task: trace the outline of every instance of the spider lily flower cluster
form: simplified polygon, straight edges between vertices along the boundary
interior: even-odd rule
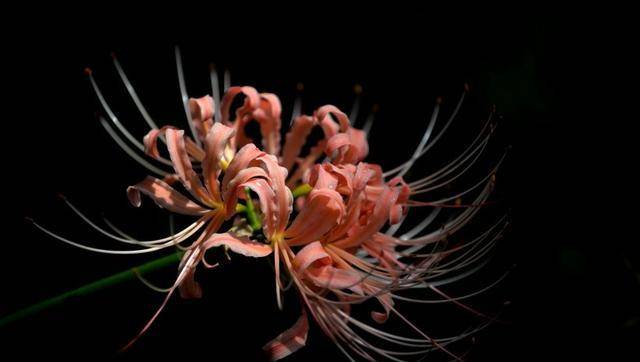
[[[300,114],[300,100],[296,99],[290,127],[281,141],[282,107],[276,94],[260,93],[250,86],[230,86],[227,74],[222,98],[216,70],[211,71],[212,96],[188,98],[179,54],[176,50],[179,81],[190,132],[171,126],[158,127],[149,115],[115,56],[114,64],[131,97],[151,129],[141,142],[130,134],[111,109],[92,75],[88,72],[92,85],[111,122],[101,117],[100,123],[125,151],[154,174],[126,189],[133,206],[140,206],[144,195],[169,212],[193,217],[193,223],[170,236],[154,240],[136,240],[109,223],[110,231],[93,222],[66,200],[67,204],[95,229],[113,239],[136,246],[128,250],[99,249],[67,239],[37,224],[41,230],[67,243],[93,251],[115,254],[149,253],[176,246],[185,249],[175,281],[166,291],[165,301],[131,344],[151,325],[176,289],[183,298],[199,298],[203,293],[195,277],[197,266],[216,267],[205,260],[206,251],[218,247],[252,258],[274,258],[275,295],[281,308],[281,294],[288,282],[295,286],[303,307],[299,319],[287,330],[265,345],[264,349],[273,360],[281,359],[305,345],[311,317],[344,354],[351,358],[403,360],[438,350],[458,359],[446,346],[473,333],[486,325],[449,338],[431,338],[395,308],[397,300],[419,303],[453,302],[469,310],[460,300],[477,293],[454,298],[444,293],[439,287],[459,280],[481,268],[484,257],[503,231],[504,217],[473,240],[449,246],[446,239],[467,224],[487,201],[494,186],[496,168],[470,188],[438,200],[422,201],[419,197],[446,186],[463,175],[485,150],[493,130],[491,116],[472,143],[444,167],[420,179],[408,181],[403,178],[413,166],[442,136],[460,109],[467,89],[438,133],[433,134],[440,111],[440,101],[436,103],[423,137],[411,157],[393,169],[385,171],[377,164],[364,162],[369,150],[367,139],[371,118],[362,131],[353,127],[349,119],[357,117],[359,99],[355,104],[350,117],[333,105],[321,106],[310,115]],[[411,337],[382,330],[386,319],[395,316],[413,331]],[[371,322],[357,319],[351,315],[351,307],[362,307],[370,299],[379,305],[370,311]],[[403,225],[409,211],[418,207],[430,208],[430,213],[411,228]],[[304,156],[301,152],[314,127],[321,129],[323,136]],[[412,289],[425,290],[438,295],[437,299],[421,299],[403,296],[403,292]],[[245,131],[249,122],[259,123],[261,148]],[[130,144],[171,169],[166,171],[140,156]],[[442,210],[453,210],[447,221],[432,227]],[[242,104],[232,113],[232,105],[238,97]],[[112,128],[111,123],[124,135],[129,144]],[[162,157],[164,147],[169,157]]]

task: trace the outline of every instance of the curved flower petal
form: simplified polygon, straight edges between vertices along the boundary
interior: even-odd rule
[[[293,268],[296,273],[300,274],[307,270],[313,262],[319,261],[324,265],[332,264],[331,258],[322,245],[319,241],[315,241],[310,243],[300,250],[296,255],[293,260]]]
[[[221,234],[215,234],[211,237],[202,243],[201,248],[206,251],[210,248],[224,245],[234,252],[249,257],[263,257],[271,254],[273,250],[269,245],[251,240],[249,238],[236,236],[229,233],[225,233]]]
[[[304,207],[295,219],[290,227],[286,231],[287,243],[292,246],[302,245],[319,239],[333,228],[339,224],[345,213],[344,205],[340,194],[335,191],[328,189],[314,189],[308,196]]]
[[[143,193],[155,201],[159,206],[180,214],[191,215],[200,215],[209,211],[184,196],[163,181],[152,177],[148,177],[139,183],[127,188],[127,192],[129,200],[134,206],[139,207],[141,203],[140,193]]]
[[[187,190],[197,199],[206,204],[211,204],[211,198],[207,191],[203,186],[198,176],[193,170],[185,145],[184,134],[184,130],[167,129],[165,135],[166,133],[167,148],[168,148],[171,160],[176,173]]]
[[[255,111],[254,109],[252,116],[260,125],[262,139],[262,143],[266,152],[270,154],[277,155],[280,150],[280,143],[281,113],[282,109],[280,101],[275,94],[267,93],[260,93],[261,100],[260,105]]]
[[[263,349],[267,354],[271,361],[276,361],[286,357],[296,351],[305,346],[309,327],[306,312],[303,308],[302,314],[293,326],[265,345]]]
[[[192,121],[195,129],[200,140],[204,141],[206,136],[213,124],[213,118],[215,111],[215,104],[213,98],[207,94],[206,96],[199,98],[190,98],[188,103]]]
[[[220,188],[218,179],[220,172],[224,165],[222,163],[226,163],[225,156],[225,151],[228,147],[229,141],[233,136],[236,131],[232,128],[228,127],[219,123],[215,123],[211,128],[205,138],[205,143],[206,155],[202,163],[204,179],[212,196],[217,202],[221,202]]]
[[[301,115],[294,120],[290,129],[285,138],[285,142],[282,153],[282,165],[290,171],[300,153],[311,131],[315,125],[315,121],[311,116]]]

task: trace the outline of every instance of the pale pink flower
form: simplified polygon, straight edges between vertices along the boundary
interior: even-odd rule
[[[109,106],[90,72],[90,80],[111,121],[132,144],[172,170],[167,172],[143,160],[101,117],[101,124],[124,150],[158,177],[148,177],[127,189],[129,199],[134,206],[141,206],[141,193],[169,212],[196,217],[195,222],[173,235],[155,240],[135,240],[114,227],[115,234],[95,224],[66,200],[70,207],[94,228],[108,237],[135,246],[132,250],[97,249],[62,237],[37,224],[38,228],[63,241],[93,251],[115,254],[147,253],[178,245],[186,251],[179,266],[178,275],[161,306],[130,345],[151,325],[177,288],[184,298],[201,297],[202,291],[194,277],[197,266],[216,267],[203,259],[207,250],[220,246],[247,257],[274,256],[276,298],[281,309],[281,296],[287,277],[294,284],[304,305],[300,317],[292,327],[263,347],[274,361],[284,357],[305,345],[309,326],[307,315],[311,315],[329,338],[349,357],[356,356],[369,360],[383,359],[400,360],[438,349],[459,360],[446,346],[482,328],[449,338],[431,338],[395,308],[395,300],[419,303],[452,302],[467,310],[483,315],[459,301],[469,296],[450,297],[439,288],[473,272],[483,266],[482,259],[501,234],[504,224],[504,218],[474,240],[441,248],[450,236],[467,224],[487,201],[495,183],[495,169],[471,188],[442,199],[424,201],[417,198],[447,185],[463,175],[485,150],[493,129],[490,118],[474,141],[449,164],[423,178],[409,182],[403,179],[413,166],[441,137],[455,117],[464,99],[464,94],[449,118],[437,134],[432,134],[441,108],[438,100],[424,135],[412,156],[406,161],[385,173],[379,165],[363,162],[369,151],[367,136],[370,123],[362,130],[353,128],[347,115],[331,104],[320,107],[310,115],[293,114],[291,126],[281,148],[282,108],[277,95],[259,92],[248,86],[229,86],[220,100],[216,72],[212,72],[213,97],[188,98],[179,56],[176,51],[182,98],[192,137],[172,126],[158,127],[148,114],[116,58],[114,63],[133,100],[151,129],[140,144],[124,127]],[[249,190],[257,197],[261,230],[220,230],[229,220],[244,221],[237,208],[240,201],[253,204]],[[369,312],[377,327],[351,316],[351,308],[370,299],[376,300],[380,307]],[[434,210],[416,225],[397,236],[411,208],[428,207]],[[414,332],[413,336],[396,334],[380,329],[391,316],[396,316]],[[300,153],[314,127],[320,127],[323,136],[304,158]],[[263,150],[257,148],[244,129],[252,121],[259,123]],[[461,210],[432,231],[424,233],[442,209]],[[436,300],[406,297],[400,294],[409,289],[430,290],[442,299]],[[244,97],[242,105],[231,116],[231,105],[237,96]],[[302,185],[308,189],[305,193],[294,201],[292,190]],[[170,158],[163,158],[158,149],[160,142],[165,143]],[[179,181],[189,195],[182,194],[171,186]],[[385,341],[385,348],[378,346],[366,337]],[[480,189],[466,205],[460,201]],[[260,231],[265,240],[254,237]]]

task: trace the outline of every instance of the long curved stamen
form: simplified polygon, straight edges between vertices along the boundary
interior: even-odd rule
[[[374,104],[370,112],[365,121],[364,125],[362,129],[365,134],[365,135],[368,139],[375,117],[375,116],[379,108],[377,104]]]
[[[31,220],[32,224],[37,228],[48,235],[58,240],[76,247],[86,250],[99,253],[118,255],[124,255],[141,254],[153,252],[169,247],[176,245],[172,242],[161,244],[152,248],[132,250],[116,250],[96,248],[87,246],[77,242],[72,241],[66,238],[56,234],[35,222],[36,221]]]
[[[359,112],[361,100],[362,88],[363,87],[359,84],[355,84],[354,87],[355,98],[349,114],[349,118],[352,124],[356,123]]]
[[[412,238],[416,235],[421,232],[433,222],[439,213],[441,209],[436,207],[433,211],[418,224],[410,230],[403,234],[398,238],[401,240],[407,240]]]
[[[66,197],[62,196],[62,198],[65,204],[84,221],[94,229],[100,233],[114,240],[126,243],[141,245],[148,245],[162,243],[174,240],[178,237],[180,237],[185,233],[196,227],[204,222],[205,217],[203,217],[176,235],[158,239],[152,240],[141,241],[137,240],[133,240],[129,238],[122,238],[111,233],[110,233],[97,225],[93,222],[70,202]]]
[[[108,123],[104,117],[100,116],[99,121],[100,123],[110,136],[122,150],[134,160],[147,169],[157,175],[164,177],[168,175],[169,173],[153,165],[140,156],[126,144]]]
[[[478,145],[478,149],[474,152],[477,154],[471,153],[460,163],[441,175],[441,176],[428,181],[423,181],[420,185],[415,186],[415,190],[424,193],[432,191],[451,184],[455,180],[466,174],[467,171],[476,164],[480,157],[483,153],[488,143],[488,139],[483,143]],[[463,169],[455,174],[449,178],[436,184],[437,185],[429,186],[433,183],[438,181],[457,169],[459,167],[462,165],[473,155],[473,158]]]
[[[134,268],[132,269],[136,276],[138,280],[150,289],[157,292],[162,293],[166,293],[170,291],[172,287],[165,288],[159,287],[154,284],[144,277],[137,269],[138,268]]]
[[[221,110],[220,95],[220,91],[219,78],[217,69],[213,63],[210,66],[210,79],[212,91],[213,98],[215,103],[215,115],[214,113],[215,122],[220,122],[221,117],[220,108]]]
[[[195,129],[195,126],[192,119],[191,114],[189,107],[189,99],[187,91],[182,62],[180,50],[176,45],[175,50],[176,66],[181,97],[187,121],[188,121],[189,128],[194,140],[199,147],[202,147],[202,144]]]
[[[401,177],[407,173],[411,168],[417,159],[421,156],[422,152],[431,136],[434,127],[437,120],[440,108],[440,99],[438,99],[436,105],[433,110],[431,118],[427,128],[421,140],[409,161],[398,173],[396,176]]]
[[[229,70],[227,69],[225,69],[223,76],[224,77],[223,82],[224,92],[226,93],[229,89],[231,86],[231,75]]]
[[[113,63],[123,83],[129,94],[143,118],[151,129],[160,129],[149,114],[139,98],[134,88],[123,69],[116,56],[115,53],[112,53],[112,57]]]
[[[457,115],[464,101],[467,90],[465,89],[456,106],[454,110],[445,124],[438,134],[434,137],[432,141],[424,147],[417,157],[420,158],[430,150],[437,142],[441,138]],[[412,159],[409,159],[402,164],[390,170],[383,173],[383,177],[388,177],[398,172],[404,168],[408,163],[412,163]]]
[[[461,160],[467,157],[469,153],[473,153],[477,148],[478,140],[481,144],[487,142],[492,134],[495,127],[488,128],[492,120],[492,114],[490,114],[487,120],[472,142],[453,160],[449,162],[438,170],[429,174],[429,175],[417,180],[412,181],[409,185],[412,188],[418,187],[421,183],[427,182],[435,178],[439,178],[443,176],[443,173],[449,173],[463,163]],[[482,137],[489,128],[489,133],[482,138]]]
[[[294,120],[300,116],[302,111],[302,93],[304,89],[304,87],[303,83],[299,82],[296,86],[296,94],[295,99],[293,105],[291,119],[289,125],[290,126],[293,124]]]

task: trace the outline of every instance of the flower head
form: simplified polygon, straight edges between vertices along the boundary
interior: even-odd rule
[[[487,201],[495,183],[495,169],[472,187],[444,198],[427,201],[418,198],[445,186],[464,174],[485,149],[493,129],[490,119],[471,145],[441,169],[422,178],[410,181],[404,179],[417,160],[435,144],[455,117],[464,98],[464,94],[438,134],[432,134],[441,108],[437,102],[423,137],[410,159],[385,172],[378,164],[364,162],[370,149],[367,140],[368,125],[362,131],[353,127],[348,116],[334,105],[321,106],[310,115],[294,114],[289,130],[281,141],[282,107],[276,94],[260,93],[251,86],[230,86],[220,100],[216,73],[213,96],[187,98],[178,52],[179,77],[190,134],[173,126],[157,127],[144,108],[116,59],[115,64],[133,99],[152,128],[140,143],[122,126],[105,100],[93,76],[89,74],[93,86],[112,123],[135,145],[149,156],[170,167],[169,171],[162,170],[142,159],[113,130],[105,118],[100,121],[123,149],[159,177],[149,176],[127,189],[129,200],[136,207],[141,205],[143,195],[170,212],[195,218],[193,223],[175,234],[156,240],[136,240],[118,231],[116,235],[96,225],[69,203],[74,210],[94,228],[113,239],[134,245],[136,249],[122,251],[91,248],[54,234],[40,225],[36,226],[63,241],[94,251],[117,254],[147,253],[176,246],[184,250],[176,280],[167,291],[165,301],[138,336],[150,326],[176,289],[186,298],[202,297],[202,291],[195,279],[196,266],[217,267],[204,259],[207,250],[220,247],[248,257],[260,258],[270,256],[274,258],[276,299],[282,309],[281,296],[287,278],[293,283],[304,307],[296,324],[263,347],[273,360],[283,358],[306,344],[309,314],[345,354],[371,360],[382,358],[397,360],[438,350],[459,359],[445,346],[466,335],[442,339],[431,338],[396,309],[396,300],[424,303],[431,301],[403,296],[402,292],[409,290],[427,290],[448,301],[470,308],[440,290],[440,286],[453,282],[480,267],[482,258],[501,233],[504,219],[470,242],[448,245],[450,236],[466,225]],[[373,322],[381,325],[395,315],[415,333],[412,337],[390,333],[352,316],[351,307],[361,307],[369,299],[378,303],[369,313]],[[428,208],[433,210],[410,229],[403,225],[411,209]],[[315,126],[322,131],[322,137],[305,155],[300,154]],[[436,228],[429,227],[446,208],[458,211]],[[261,140],[253,140],[245,130],[251,121],[259,125]],[[378,346],[366,337],[385,341],[385,347]],[[168,158],[162,157],[160,145],[165,144]],[[232,106],[239,97],[242,104],[234,110]],[[179,183],[184,193],[173,187]]]

